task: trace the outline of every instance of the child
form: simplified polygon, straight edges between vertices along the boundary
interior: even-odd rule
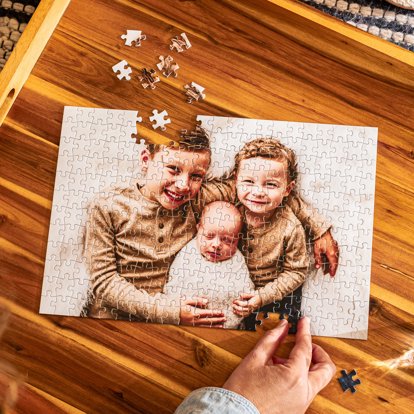
[[[196,131],[184,134],[178,146],[167,146],[151,144],[140,154],[145,178],[141,184],[135,183],[130,187],[113,189],[111,193],[97,196],[90,205],[85,237],[85,254],[90,276],[90,298],[87,311],[88,316],[103,318],[141,320],[176,324],[183,319],[180,298],[171,298],[161,294],[165,284],[169,267],[176,254],[193,238],[196,232],[197,215],[205,203],[219,199],[232,198],[231,193],[225,193],[213,184],[201,191],[202,184],[210,164],[210,150],[208,137],[200,127]],[[224,319],[220,313],[206,310],[200,313],[210,318],[210,323],[222,323]]]
[[[234,309],[237,315],[246,315],[253,310],[268,304],[282,299],[301,285],[306,277],[309,263],[307,252],[304,228],[285,201],[292,195],[297,177],[297,164],[294,152],[275,139],[267,138],[259,138],[245,144],[236,156],[233,174],[236,181],[236,189],[245,223],[245,235],[242,239],[241,245],[251,277],[255,285],[257,291],[255,295],[243,295],[240,299],[235,301]],[[296,193],[294,198],[300,197]]]
[[[197,236],[193,239],[178,253],[171,266],[169,274],[170,278],[165,287],[164,292],[168,295],[180,293],[181,297],[206,296],[209,302],[209,308],[223,310],[226,320],[223,327],[230,329],[239,329],[243,318],[233,313],[232,304],[233,300],[241,295],[254,293],[254,285],[251,280],[243,255],[237,248],[240,233],[242,229],[242,218],[240,213],[234,205],[220,200],[209,204],[204,208],[200,221],[197,225]]]

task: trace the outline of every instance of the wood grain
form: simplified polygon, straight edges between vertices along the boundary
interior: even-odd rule
[[[252,0],[241,2],[230,0],[161,1],[97,0],[86,5],[80,0],[72,1],[0,130],[0,308],[10,309],[11,316],[0,347],[0,358],[12,364],[26,377],[15,412],[56,412],[171,413],[190,390],[205,385],[220,386],[262,334],[277,322],[271,317],[257,333],[89,320],[38,315],[62,116],[64,105],[135,109],[146,119],[154,108],[167,108],[173,122],[164,135],[157,134],[146,120],[138,127],[141,136],[158,142],[177,138],[179,129],[191,127],[197,114],[325,123],[378,126],[379,136],[376,187],[369,337],[367,341],[315,338],[331,355],[339,370],[356,368],[362,383],[356,395],[343,394],[335,379],[325,388],[310,407],[309,413],[410,413],[414,404],[413,367],[394,369],[378,366],[379,362],[397,358],[414,346],[414,237],[414,160],[414,55],[291,1]],[[183,31],[189,35],[194,48],[179,55],[178,79],[163,78],[154,91],[144,91],[135,78],[130,82],[118,82],[110,67],[122,59],[127,59],[135,72],[142,67],[154,67],[159,55],[168,53],[169,38]],[[206,88],[207,100],[192,105],[185,103],[183,85],[194,80]],[[120,33],[138,26],[148,37],[140,48],[123,48]],[[295,338],[289,338],[280,352],[287,354]]]

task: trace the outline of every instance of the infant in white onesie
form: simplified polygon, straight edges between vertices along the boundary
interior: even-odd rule
[[[182,300],[190,299],[201,295],[206,296],[209,302],[208,308],[222,311],[227,319],[223,328],[232,329],[239,329],[243,318],[234,314],[232,304],[234,300],[239,298],[242,293],[254,294],[254,285],[250,278],[249,272],[243,255],[237,248],[239,238],[242,228],[242,216],[235,206],[227,202],[218,201],[208,204],[203,210],[201,219],[197,226],[197,236],[179,251],[172,264],[169,271],[169,279],[164,288],[164,293],[174,295],[180,294]]]

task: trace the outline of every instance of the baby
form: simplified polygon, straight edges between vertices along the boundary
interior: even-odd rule
[[[193,296],[198,296],[202,295],[208,298],[209,308],[222,311],[226,318],[223,328],[236,329],[240,328],[243,317],[235,314],[232,307],[232,302],[241,295],[254,294],[254,285],[250,278],[248,269],[242,254],[237,248],[240,233],[242,229],[242,216],[236,207],[228,202],[218,201],[209,204],[204,208],[200,221],[197,226],[197,236],[183,247],[177,255],[172,264],[169,271],[169,280],[165,286],[164,291],[167,295],[181,295],[182,300],[189,299]]]

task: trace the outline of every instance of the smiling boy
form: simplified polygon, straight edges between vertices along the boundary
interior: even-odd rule
[[[202,307],[206,305],[196,299],[181,303],[179,296],[173,298],[160,294],[166,282],[169,267],[177,252],[191,240],[196,232],[198,214],[206,203],[219,199],[231,198],[231,193],[212,185],[202,185],[210,163],[210,150],[208,137],[200,127],[194,132],[184,135],[177,148],[150,144],[141,154],[142,168],[145,178],[129,187],[112,189],[111,193],[97,196],[90,205],[85,238],[85,254],[90,276],[90,298],[87,315],[92,317],[137,320],[177,324],[194,323],[194,306]],[[198,309],[196,324],[201,324],[206,317],[209,324],[222,323],[224,319],[222,312]]]

